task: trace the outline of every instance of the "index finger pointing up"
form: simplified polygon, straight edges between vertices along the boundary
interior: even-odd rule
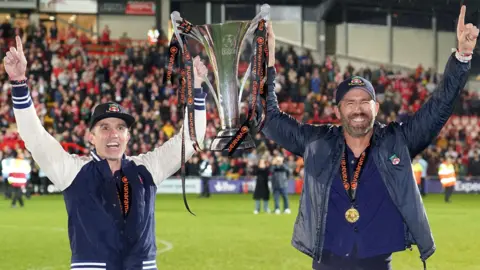
[[[465,20],[466,6],[464,5],[462,5],[458,19],[457,30],[463,30],[465,26]]]
[[[19,36],[16,36],[16,48],[17,52],[22,53],[23,53],[23,47],[21,39]]]

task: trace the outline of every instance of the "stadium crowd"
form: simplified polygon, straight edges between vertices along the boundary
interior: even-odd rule
[[[165,69],[168,63],[168,49],[164,43],[122,43],[125,47],[120,54],[88,52],[85,45],[90,42],[81,35],[77,36],[74,28],[64,36],[43,27],[36,28],[32,26],[27,29],[10,28],[11,33],[1,32],[0,47],[2,59],[16,33],[23,37],[28,64],[29,85],[37,112],[47,131],[63,144],[68,151],[82,155],[88,154],[89,144],[86,138],[92,108],[97,104],[111,100],[116,101],[132,112],[137,121],[131,132],[132,136],[127,155],[132,155],[151,150],[162,144],[177,132],[182,123],[177,107],[176,84],[164,84]],[[439,82],[442,76],[420,66],[410,74],[395,73],[383,67],[372,69],[367,68],[355,70],[352,66],[340,67],[334,58],[329,58],[323,63],[315,63],[310,53],[299,55],[292,49],[279,49],[276,53],[277,84],[275,90],[281,103],[281,109],[301,121],[314,124],[337,123],[333,110],[333,94],[338,83],[353,75],[360,75],[372,81],[378,94],[381,110],[377,120],[384,123],[403,120],[419,109]],[[462,176],[480,176],[480,145],[478,141],[480,129],[480,103],[479,92],[465,90],[458,101],[453,116],[440,135],[422,155],[429,164],[427,174],[436,176],[438,166],[447,153],[456,158],[457,175]],[[253,174],[260,159],[269,161],[282,153],[295,178],[302,178],[302,160],[281,149],[258,133],[255,138],[256,149],[244,152],[241,156],[231,158],[207,151],[207,155],[212,164],[214,176],[223,176],[232,179]],[[6,74],[1,66],[0,71],[0,127],[1,159],[14,155],[20,151],[29,156],[16,132],[10,94],[11,88]],[[220,123],[213,99],[209,94],[207,109],[208,123],[205,146],[209,146],[216,134]],[[207,156],[195,155],[187,164],[188,175],[199,175],[199,162]]]

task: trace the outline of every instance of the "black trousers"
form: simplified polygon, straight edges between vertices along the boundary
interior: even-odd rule
[[[201,177],[202,187],[202,192],[200,196],[203,197],[210,197],[210,192],[208,183],[209,179],[209,177]]]
[[[12,206],[16,206],[16,202],[18,201],[20,205],[21,206],[23,207],[24,206],[23,195],[22,189],[17,187],[13,187],[12,190],[13,193]]]
[[[423,177],[421,177],[420,190],[421,195],[424,196],[426,195],[425,186],[425,178]]]
[[[355,257],[350,258],[338,256],[327,251],[324,251],[322,255],[322,260],[320,264],[318,262],[314,261],[312,265],[313,270],[392,270],[391,259],[392,261],[392,255],[390,254],[381,255],[370,258],[361,259],[353,258]]]
[[[451,187],[445,187],[445,202],[450,202],[450,198],[453,193],[454,189],[454,186],[449,186]]]
[[[5,180],[4,185],[5,189],[4,193],[5,199],[11,199],[12,197],[12,189],[11,185],[7,182]]]

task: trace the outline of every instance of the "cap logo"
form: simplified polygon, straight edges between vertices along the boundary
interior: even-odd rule
[[[365,86],[365,84],[360,78],[354,77],[356,78],[352,78],[352,80],[347,84],[350,86]]]
[[[107,112],[119,112],[120,110],[118,105],[114,104],[110,104],[108,108]]]

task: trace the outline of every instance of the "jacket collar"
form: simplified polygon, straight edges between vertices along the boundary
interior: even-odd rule
[[[97,165],[96,164],[97,171],[98,169],[104,179],[111,179],[113,175],[106,159],[102,159],[97,153],[95,149],[91,149],[90,154],[93,160]],[[125,172],[130,171],[130,167],[134,164],[131,161],[130,163],[125,154],[123,154],[121,161],[121,169],[124,174]]]
[[[98,162],[106,160],[102,158],[97,154],[97,153],[95,148],[94,148],[90,150],[90,156],[92,157],[93,161]],[[122,165],[126,160],[126,156],[124,153],[122,156]]]
[[[376,145],[378,143],[379,139],[381,136],[381,134],[384,129],[385,125],[379,122],[375,121],[373,128],[372,145]]]

